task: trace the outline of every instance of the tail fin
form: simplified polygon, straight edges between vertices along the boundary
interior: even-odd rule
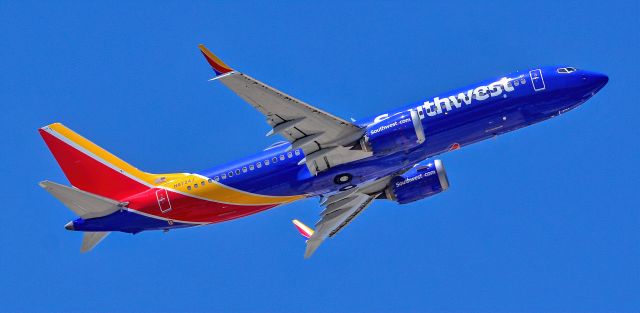
[[[59,123],[55,123],[41,128],[39,132],[68,179],[74,187],[101,196],[118,200],[135,193],[141,192],[162,181],[163,177],[141,171],[108,152]]]

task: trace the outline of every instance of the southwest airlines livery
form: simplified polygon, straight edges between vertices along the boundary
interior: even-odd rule
[[[231,68],[200,44],[200,50],[215,73],[213,80],[218,80],[263,114],[272,129],[266,135],[280,135],[286,139],[252,155],[230,163],[197,172],[158,174],[144,172],[120,159],[61,124],[55,123],[41,128],[39,132],[72,186],[45,181],[39,184],[80,217],[65,225],[65,229],[84,232],[81,252],[89,251],[112,231],[135,234],[147,230],[167,230],[222,222],[246,216],[305,198],[318,197],[323,208],[314,230],[296,219],[292,223],[307,240],[305,258],[309,258],[326,238],[334,236],[350,223],[374,201],[384,199],[406,204],[432,196],[449,189],[449,182],[442,161],[429,158],[560,115],[580,105],[593,96],[609,81],[607,75],[568,66],[553,66],[528,69],[489,79],[368,118],[348,121],[321,110]]]

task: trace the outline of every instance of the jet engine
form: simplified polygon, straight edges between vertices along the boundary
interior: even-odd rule
[[[404,204],[423,199],[441,192],[447,190],[449,186],[447,175],[444,167],[440,159],[419,164],[401,175],[395,176],[390,182],[385,191],[386,198],[397,202],[400,204]]]
[[[416,147],[425,141],[425,133],[418,113],[414,110],[410,110],[392,116],[372,124],[367,127],[366,133],[361,142],[363,149],[371,152],[375,155],[384,155],[399,151],[407,150]]]

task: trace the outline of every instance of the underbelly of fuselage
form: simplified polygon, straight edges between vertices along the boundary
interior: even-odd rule
[[[120,211],[104,217],[82,220],[74,226],[76,230],[85,231],[119,231],[131,233],[135,233],[145,230],[164,230],[217,223],[247,216],[272,208],[281,204],[253,204],[243,205],[213,201],[191,196],[160,188],[155,188],[148,191],[127,199],[128,205]],[[157,194],[162,194],[162,202],[158,200]]]

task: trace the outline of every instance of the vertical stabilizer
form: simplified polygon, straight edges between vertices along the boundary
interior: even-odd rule
[[[147,190],[158,179],[158,175],[151,174],[139,170],[59,123],[54,123],[40,129],[40,133],[49,148],[66,176],[74,187],[98,195],[112,199],[119,200],[131,195]]]

